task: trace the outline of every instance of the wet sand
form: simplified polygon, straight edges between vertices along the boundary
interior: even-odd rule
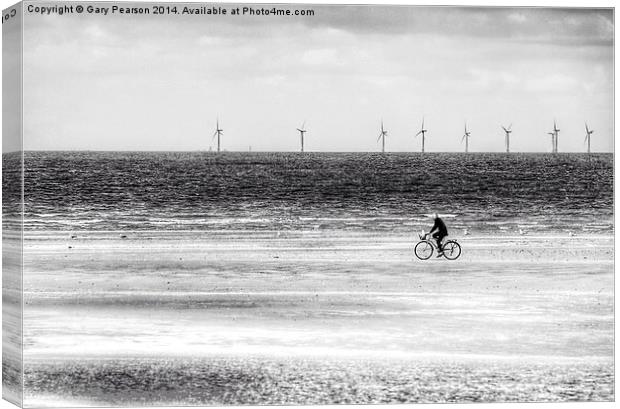
[[[71,239],[70,232],[28,234],[25,245],[25,315],[26,405],[145,404],[367,403],[418,402],[612,400],[613,393],[613,237],[516,236],[459,238],[464,253],[458,261],[439,259],[420,261],[413,257],[414,236],[306,231],[302,232],[122,232],[88,232]]]
[[[64,396],[63,406],[77,406],[85,404],[79,397],[88,397],[90,404],[135,406],[148,405],[182,405],[295,404],[353,404],[465,402],[599,401],[612,399],[613,395],[613,377],[601,363],[557,364],[529,362],[517,362],[510,364],[504,362],[421,360],[315,359],[259,357],[219,356],[207,359],[140,359],[90,360],[38,365],[27,372],[33,395],[55,392],[56,396]]]

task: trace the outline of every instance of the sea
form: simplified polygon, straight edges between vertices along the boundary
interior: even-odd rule
[[[314,230],[405,232],[429,227],[429,213],[438,212],[452,229],[465,229],[482,234],[513,234],[519,230],[539,234],[574,233],[609,234],[613,231],[613,154],[452,153],[311,153],[253,152],[127,152],[31,151],[24,153],[25,230],[94,231],[141,230]],[[5,160],[5,174],[11,173]]]

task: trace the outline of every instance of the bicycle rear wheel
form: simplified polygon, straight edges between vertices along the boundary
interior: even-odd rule
[[[433,252],[433,247],[429,242],[425,241],[419,241],[421,242],[417,243],[414,249],[415,256],[422,260],[426,260],[430,258],[432,256]]]
[[[443,251],[444,257],[450,260],[454,260],[458,258],[460,256],[461,252],[461,248],[459,244],[457,242],[453,241],[447,241],[443,246]]]

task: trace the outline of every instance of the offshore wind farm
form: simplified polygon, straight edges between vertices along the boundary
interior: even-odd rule
[[[23,228],[23,279],[6,282],[24,293],[24,309],[8,311],[23,318],[23,362],[8,380],[22,369],[25,406],[262,405],[614,401],[614,143],[613,72],[614,16],[612,8],[342,6],[273,5],[288,12],[268,16],[216,15],[51,16],[28,14],[16,60],[23,61],[23,145],[4,143],[3,174],[10,180],[23,180],[18,163],[23,158],[24,207],[9,215]],[[423,262],[413,254],[417,242],[432,228],[436,212],[463,251],[457,261],[434,257]],[[2,192],[18,201],[22,190],[6,184]]]
[[[558,142],[560,129],[558,129],[556,121],[554,119],[553,131],[546,133],[551,136],[551,153],[558,153]],[[381,120],[380,131],[377,140],[380,144],[382,153],[386,153],[386,137],[388,132],[384,127],[383,119]],[[505,153],[510,153],[510,135],[512,132],[512,123],[507,127],[501,126],[504,132],[505,148]],[[425,129],[423,117],[420,130],[413,136],[417,137],[420,136],[421,140],[421,152],[425,153],[425,140],[428,129]],[[299,132],[300,140],[300,151],[305,153],[304,146],[304,137],[307,130],[305,127],[305,120],[300,127],[295,129]],[[467,124],[465,121],[464,133],[461,137],[461,142],[465,142],[465,153],[469,153],[469,140],[471,133],[467,128]],[[586,138],[583,142],[588,144],[584,148],[587,153],[591,153],[590,137],[593,131],[588,128],[587,122],[585,122],[586,130]],[[217,135],[217,152],[220,152],[220,138],[223,133],[219,126],[219,118],[216,122],[216,130],[213,136],[213,140]],[[538,152],[546,152],[544,149]],[[515,152],[514,147],[512,152]]]

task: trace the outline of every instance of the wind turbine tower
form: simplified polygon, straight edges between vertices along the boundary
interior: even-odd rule
[[[555,119],[554,122],[554,129],[553,131],[555,135],[554,142],[554,153],[557,153],[558,151],[558,142],[560,129],[557,128],[557,125]]]
[[[587,140],[587,151],[589,155],[590,153],[590,137],[593,132],[594,134],[594,131],[589,129],[587,123],[585,123],[586,135],[586,139],[583,141],[586,142]]]
[[[512,124],[509,124],[511,125],[507,128],[503,126],[502,127],[502,128],[505,132],[505,136],[506,152],[509,153],[510,151],[510,136]]]
[[[555,132],[548,132],[547,134],[551,136],[552,148],[552,152],[556,151],[555,150],[555,140],[556,136]]]
[[[469,137],[471,133],[467,129],[467,125],[465,121],[464,135],[463,133],[462,141],[465,140],[465,152],[468,153],[468,147]]]
[[[387,134],[388,133],[386,129],[385,131],[384,128],[383,122],[381,119],[381,131],[377,140],[377,142],[380,140],[382,140],[382,153],[386,152],[385,151],[385,137]]]
[[[213,140],[217,135],[217,152],[220,152],[221,144],[221,135],[223,135],[223,129],[220,129],[219,124],[219,117],[216,121],[216,130],[213,135]]]
[[[424,118],[423,116],[422,126],[421,124],[421,129],[416,135],[416,137],[421,134],[422,136],[422,148],[421,152],[424,153],[425,149],[425,133],[429,131],[425,129],[424,128]]]
[[[300,132],[301,144],[301,150],[302,154],[304,151],[304,135],[307,131],[305,128],[305,120],[301,127],[296,129]]]

